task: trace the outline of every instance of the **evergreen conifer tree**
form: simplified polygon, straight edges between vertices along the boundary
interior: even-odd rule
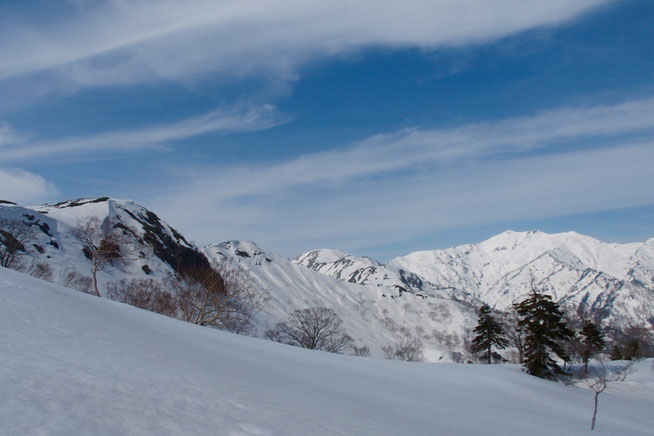
[[[472,341],[471,350],[476,353],[484,352],[480,357],[491,364],[493,359],[500,360],[503,358],[497,353],[492,351],[492,347],[500,349],[506,348],[509,344],[508,340],[505,338],[503,329],[500,323],[495,320],[491,313],[491,309],[487,304],[480,307],[480,313],[477,325],[474,330],[475,336]]]
[[[582,339],[582,351],[581,355],[584,363],[584,373],[587,372],[588,361],[592,355],[604,348],[605,344],[604,336],[596,324],[589,320],[585,320],[581,331]]]
[[[625,346],[624,350],[624,354],[623,358],[626,360],[639,360],[642,356],[642,349],[639,339],[634,338],[629,340]]]
[[[621,350],[620,346],[616,345],[615,345],[612,350],[610,358],[612,359],[610,360],[622,360],[623,358],[622,350]]]
[[[532,283],[532,291],[530,296],[523,301],[514,305],[516,310],[520,317],[519,325],[525,329],[526,337],[525,336],[524,367],[528,373],[543,378],[552,378],[558,373],[562,373],[561,369],[550,355],[554,354],[565,361],[570,360],[563,347],[562,342],[573,337],[574,333],[563,320],[563,315],[559,308],[557,303],[553,301],[551,297],[538,292]]]

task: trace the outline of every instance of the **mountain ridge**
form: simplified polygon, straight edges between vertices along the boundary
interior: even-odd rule
[[[653,327],[654,321],[654,238],[641,243],[609,244],[572,232],[551,235],[541,232],[504,232],[478,244],[469,244],[442,250],[420,251],[396,258],[386,264],[364,257],[357,257],[336,249],[313,250],[289,260],[250,241],[228,241],[196,247],[154,213],[131,201],[101,197],[93,199],[82,199],[31,207],[0,203],[0,222],[10,218],[33,231],[36,239],[26,246],[27,257],[33,263],[46,262],[54,269],[48,280],[62,283],[65,275],[71,272],[88,275],[90,266],[81,243],[73,237],[72,231],[81,218],[94,216],[127,232],[131,244],[143,251],[145,255],[133,261],[111,266],[97,273],[104,297],[108,286],[122,280],[156,280],[165,286],[167,280],[184,274],[185,268],[202,264],[227,276],[233,273],[259,291],[271,297],[268,304],[256,317],[254,335],[261,337],[294,310],[314,306],[329,307],[337,312],[357,344],[370,346],[373,357],[382,357],[382,346],[409,337],[421,340],[427,361],[467,360],[466,345],[476,321],[476,309],[482,304],[488,304],[498,310],[506,310],[530,291],[532,283],[539,289],[552,295],[570,313],[593,317],[609,329],[622,330],[634,325]]]
[[[476,244],[466,244],[445,249],[419,251],[395,258],[384,265],[377,265],[375,272],[376,283],[407,285],[430,295],[446,293],[451,297],[479,305],[485,303],[497,309],[506,309],[530,291],[532,278],[538,288],[551,294],[574,311],[585,316],[592,315],[616,327],[625,328],[631,322],[639,324],[654,324],[654,237],[642,242],[621,244],[603,242],[591,237],[574,232],[550,234],[535,230],[520,232],[508,230]],[[332,262],[312,262],[314,255],[322,250],[313,250],[291,259],[296,263],[342,280],[344,276],[351,282],[366,283],[371,279],[356,280],[369,269],[368,261],[349,254]],[[409,283],[399,278],[401,271],[404,278],[408,273],[415,279]],[[642,308],[636,304],[627,304],[630,298],[642,302]],[[620,310],[612,310],[617,301]]]

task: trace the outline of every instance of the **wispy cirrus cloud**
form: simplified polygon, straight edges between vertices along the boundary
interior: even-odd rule
[[[167,124],[149,126],[127,130],[109,131],[87,136],[66,138],[54,141],[30,140],[28,134],[18,136],[12,133],[3,142],[2,125],[0,125],[0,162],[6,163],[11,162],[32,161],[53,156],[65,158],[69,156],[92,156],[98,153],[109,154],[164,147],[182,140],[212,133],[228,133],[252,131],[266,129],[287,121],[289,118],[280,114],[273,105],[261,105],[254,107],[239,107],[214,111],[195,117]],[[7,132],[14,132],[7,126]]]
[[[497,156],[518,155],[539,150],[546,151],[554,144],[563,144],[570,149],[589,139],[594,139],[597,143],[610,140],[615,135],[622,136],[639,132],[654,137],[654,97],[619,104],[584,108],[567,108],[543,112],[535,116],[472,124],[449,129],[433,129],[415,128],[389,134],[376,135],[345,148],[304,155],[282,163],[223,168],[216,172],[210,171],[217,189],[214,193],[218,199],[252,195],[301,187],[334,185],[339,186],[357,179],[381,176],[388,173],[405,171],[416,172],[446,169],[469,160],[481,160]],[[190,179],[196,177],[196,173],[189,173]]]
[[[324,2],[297,0],[229,0],[218,2],[206,0],[185,1],[163,0],[155,1],[139,0],[106,2],[67,2],[57,11],[52,9],[53,19],[44,25],[30,15],[17,18],[8,11],[0,21],[0,80],[45,71],[54,72],[64,80],[81,86],[131,84],[163,79],[181,80],[209,72],[228,75],[271,74],[286,80],[294,76],[299,65],[315,57],[338,55],[369,46],[432,48],[490,41],[531,28],[561,24],[612,0],[551,0],[546,2],[518,0],[435,0],[392,1],[339,0]]]
[[[254,239],[290,253],[309,248],[308,243],[354,249],[395,238],[412,236],[457,224],[514,218],[538,218],[645,204],[654,194],[654,177],[648,167],[654,155],[654,99],[650,98],[615,105],[551,110],[534,116],[468,125],[450,129],[415,129],[372,137],[344,148],[304,155],[286,162],[232,167],[202,167],[176,170],[173,184],[147,202],[198,241],[211,242],[224,238]],[[189,206],[183,209],[168,206],[182,203]]]

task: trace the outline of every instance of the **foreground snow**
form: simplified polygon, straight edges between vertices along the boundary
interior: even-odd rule
[[[0,268],[0,433],[8,434],[227,434],[237,435],[298,434],[456,434],[460,435],[551,434],[592,434],[588,429],[592,407],[592,392],[528,377],[516,367],[391,362],[314,352],[194,326],[121,304],[79,293]],[[650,362],[642,362],[628,382],[611,386],[601,397],[596,434],[651,434],[654,405],[654,377]]]

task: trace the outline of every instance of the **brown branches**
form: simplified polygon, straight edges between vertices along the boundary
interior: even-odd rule
[[[240,334],[250,334],[254,329],[253,319],[262,310],[269,298],[268,294],[253,287],[234,269],[228,269],[224,276],[217,273],[215,269],[189,272],[186,278],[171,280],[169,286],[173,292],[175,304],[178,309],[178,317],[182,320],[196,324],[210,326]]]
[[[0,219],[0,266],[8,268],[19,269],[23,266],[20,257],[26,253],[26,245],[34,238],[29,227],[19,220]]]
[[[311,307],[307,308],[294,310],[286,321],[278,323],[275,328],[266,332],[266,337],[272,340],[309,349],[326,351],[334,353],[340,353],[352,346],[354,340],[342,329],[342,321],[333,309],[322,307]]]
[[[108,265],[120,260],[130,260],[138,257],[130,256],[137,251],[131,248],[129,239],[125,231],[121,231],[118,227],[112,220],[108,218],[102,221],[97,217],[89,217],[79,220],[77,227],[73,229],[72,233],[75,238],[81,242],[83,246],[82,250],[85,256],[91,263],[91,269],[93,284],[93,291],[96,296],[101,296],[98,287],[97,273],[102,270]]]

